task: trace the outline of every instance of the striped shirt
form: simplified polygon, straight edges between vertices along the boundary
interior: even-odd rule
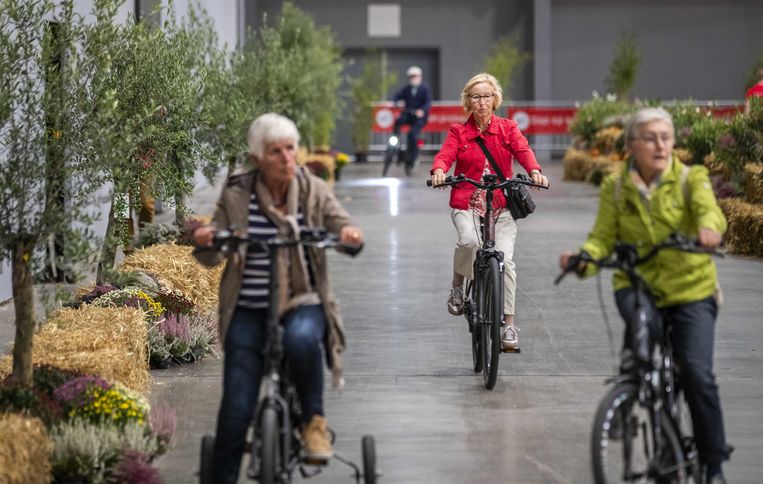
[[[248,247],[242,283],[237,306],[248,308],[268,308],[270,293],[270,255],[266,249],[251,243]],[[277,227],[261,210],[254,193],[250,199],[248,221],[248,239],[252,241],[271,239],[277,237]],[[300,206],[297,215],[297,223],[300,229],[305,228],[303,214]]]

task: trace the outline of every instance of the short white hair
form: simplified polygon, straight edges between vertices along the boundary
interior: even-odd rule
[[[654,107],[650,108],[643,108],[637,111],[632,115],[630,117],[625,130],[625,142],[628,144],[637,137],[639,128],[644,124],[654,121],[663,121],[669,125],[671,133],[675,136],[673,121],[671,115],[664,109],[660,107]]]
[[[275,141],[288,140],[292,140],[295,144],[299,143],[300,137],[299,132],[294,122],[290,119],[282,115],[275,113],[266,113],[255,119],[249,126],[247,137],[247,142],[250,153],[259,159],[262,159],[266,145]]]

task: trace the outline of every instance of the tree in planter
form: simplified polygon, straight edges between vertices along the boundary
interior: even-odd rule
[[[618,99],[626,101],[630,98],[630,95],[634,85],[640,61],[637,42],[634,34],[630,33],[623,33],[617,43],[614,57],[609,67],[609,75],[605,82],[608,91],[616,95]]]
[[[499,82],[505,95],[508,96],[512,81],[517,71],[521,69],[533,57],[530,53],[521,51],[518,46],[518,35],[512,35],[499,38],[492,47],[490,53],[485,60],[485,71],[494,75]]]
[[[87,260],[94,237],[89,227],[95,218],[89,208],[95,205],[94,194],[101,181],[103,157],[98,156],[94,145],[103,149],[103,154],[108,156],[121,141],[107,129],[113,121],[113,98],[107,94],[94,98],[90,89],[99,82],[93,74],[103,69],[104,56],[90,56],[80,46],[85,44],[83,24],[73,13],[71,2],[57,8],[52,0],[1,0],[0,5],[0,151],[0,258],[11,258],[16,331],[13,353],[13,379],[27,385],[32,383],[32,342],[35,325],[32,272],[35,264],[35,254],[53,233],[66,239],[66,262],[72,267],[78,261]],[[51,19],[55,19],[57,27],[52,27]]]
[[[281,113],[295,122],[308,148],[312,148],[318,144],[327,144],[333,135],[335,119],[339,109],[337,97],[342,67],[340,50],[332,32],[327,27],[319,28],[308,15],[287,1],[275,27],[265,26],[258,32],[257,39],[248,48],[253,49],[252,66],[244,94],[264,110]]]
[[[351,135],[353,146],[355,150],[356,160],[365,160],[369,146],[373,119],[373,103],[385,97],[384,87],[396,84],[398,79],[395,73],[383,73],[381,66],[381,54],[375,50],[368,50],[361,76],[350,80],[351,98],[353,102]]]

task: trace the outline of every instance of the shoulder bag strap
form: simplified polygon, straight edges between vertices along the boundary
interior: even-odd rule
[[[505,181],[506,179],[501,170],[498,166],[496,162],[487,148],[484,141],[481,137],[477,137],[476,140],[492,167],[495,171],[498,177],[501,182]]]

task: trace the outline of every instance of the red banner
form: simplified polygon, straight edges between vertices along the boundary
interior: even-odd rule
[[[573,106],[555,106],[510,105],[508,109],[508,116],[516,122],[524,135],[563,135],[569,133],[569,128],[577,109]],[[464,122],[468,117],[459,104],[439,104],[431,107],[428,122],[423,129],[424,132],[446,132],[451,124]],[[390,132],[398,115],[400,110],[387,103],[375,106],[373,116],[373,132]],[[731,117],[741,110],[743,106],[731,106],[709,107],[715,117]],[[506,115],[506,108],[500,108],[499,115]],[[406,125],[402,131],[408,130]]]

